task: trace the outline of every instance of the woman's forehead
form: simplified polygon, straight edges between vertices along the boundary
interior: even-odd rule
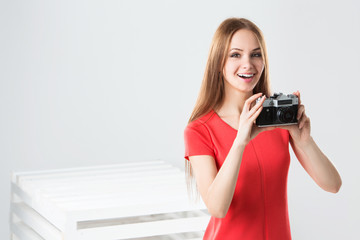
[[[242,29],[235,32],[231,39],[229,49],[235,49],[240,51],[243,50],[243,51],[247,50],[255,50],[261,47],[258,40],[255,34],[251,31],[247,29]]]

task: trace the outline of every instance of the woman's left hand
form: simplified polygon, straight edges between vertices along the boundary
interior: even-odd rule
[[[299,124],[293,125],[281,126],[281,128],[287,129],[289,132],[291,136],[294,141],[300,144],[305,144],[309,139],[310,141],[311,137],[310,133],[311,129],[310,120],[305,113],[305,108],[303,104],[301,104],[300,93],[298,90],[297,92],[292,93],[297,96],[299,100],[298,111],[297,117],[298,123]]]

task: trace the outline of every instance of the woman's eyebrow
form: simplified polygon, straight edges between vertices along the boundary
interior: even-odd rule
[[[233,48],[229,50],[231,51],[235,50],[240,51],[244,51],[241,49],[237,48]],[[254,49],[251,51],[256,51],[262,49],[259,47]]]

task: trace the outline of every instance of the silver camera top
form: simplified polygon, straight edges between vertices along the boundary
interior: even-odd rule
[[[268,97],[270,98],[266,98],[263,104],[263,107],[284,107],[289,106],[298,105],[298,98],[296,95],[292,94],[288,94],[286,95],[282,93],[274,93],[273,96]],[[260,101],[261,97],[256,100],[256,102]]]

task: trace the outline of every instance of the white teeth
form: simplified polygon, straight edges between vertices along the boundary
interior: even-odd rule
[[[249,78],[255,75],[253,74],[238,74],[239,77],[244,77]]]

